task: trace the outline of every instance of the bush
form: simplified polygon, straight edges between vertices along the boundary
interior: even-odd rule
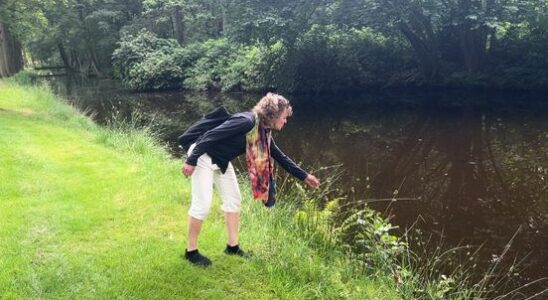
[[[176,64],[175,53],[167,54],[160,52],[155,52],[148,56],[141,62],[134,64],[129,73],[129,77],[126,83],[132,88],[138,90],[161,90],[178,88],[182,87],[183,77],[183,71],[181,67]]]
[[[348,247],[349,251],[358,262],[363,265],[365,272],[372,274],[378,273],[387,274],[393,274],[398,264],[397,259],[403,254],[406,249],[406,243],[390,232],[398,227],[393,226],[379,213],[367,207],[360,209],[353,209],[346,213],[349,214],[338,228],[343,242]]]
[[[117,76],[127,85],[132,89],[141,90],[176,88],[181,87],[184,74],[182,69],[179,64],[183,53],[180,47],[176,41],[171,39],[163,39],[156,37],[153,33],[143,30],[135,35],[124,35],[119,43],[119,47],[113,52],[113,65]]]
[[[545,25],[539,24],[537,28],[531,27],[526,24],[521,24],[509,26],[504,31],[502,35],[494,46],[490,53],[490,60],[498,63],[491,68],[489,76],[491,85],[498,87],[539,88],[546,88],[548,85],[548,58],[545,54],[548,47],[548,37],[545,33],[548,29],[548,20]]]
[[[365,87],[382,85],[397,77],[405,64],[402,46],[378,33],[368,28],[347,30],[332,26],[313,25],[311,29],[300,37],[293,46],[279,40],[267,45],[263,44],[245,45],[232,42],[225,38],[211,39],[204,42],[198,42],[182,47],[174,40],[158,38],[154,34],[144,30],[135,35],[125,35],[113,55],[113,60],[116,73],[130,88],[141,90],[167,89],[184,87],[189,89],[235,91],[244,90],[253,91],[276,90],[282,92],[313,92],[361,89]]]
[[[116,72],[119,78],[129,87],[136,90],[158,90],[178,88],[185,88],[199,90],[220,89],[227,91],[261,88],[253,74],[253,67],[257,59],[257,47],[245,46],[231,43],[226,39],[211,39],[204,42],[194,43],[182,48],[173,40],[162,39],[147,31],[142,31],[134,36],[124,36],[119,47],[113,54],[113,60]]]
[[[245,70],[245,87],[250,90],[269,90],[294,91],[295,75],[294,60],[290,60],[289,51],[288,47],[281,41],[277,41],[270,45],[263,45],[259,44],[248,48],[248,55],[249,61]]]
[[[235,54],[234,58],[229,61],[227,66],[223,69],[223,73],[221,74],[222,90],[226,91],[243,90],[251,91],[263,89],[263,85],[257,82],[255,70],[255,66],[258,60],[259,47],[255,46],[240,46]]]
[[[199,44],[193,45],[193,47],[200,50],[200,55],[194,63],[190,67],[187,72],[187,77],[184,82],[185,87],[198,90],[217,89],[221,89],[223,86],[222,80],[225,76],[231,64],[237,57],[243,53],[242,48],[237,45],[230,44],[227,39],[223,38],[219,39],[211,39]],[[237,85],[232,82],[232,86]]]
[[[31,85],[33,83],[35,74],[30,71],[27,69],[21,71],[10,77],[10,80],[17,84],[25,86],[27,85]]]

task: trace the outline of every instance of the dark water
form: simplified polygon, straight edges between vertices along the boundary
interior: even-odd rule
[[[275,136],[278,145],[290,156],[307,168],[341,164],[342,177],[339,187],[353,201],[368,201],[369,205],[391,217],[391,222],[403,228],[412,224],[436,238],[441,238],[448,247],[460,245],[483,246],[476,257],[487,265],[498,258],[512,237],[516,235],[501,267],[519,263],[518,271],[511,272],[517,285],[548,276],[548,104],[548,99],[539,94],[509,93],[488,93],[453,91],[423,93],[387,92],[348,96],[295,96],[290,98],[294,107],[294,114],[281,134]],[[177,136],[192,122],[221,103],[233,112],[250,109],[261,95],[243,94],[220,95],[216,94],[171,92],[159,93],[130,93],[107,81],[84,85],[60,83],[54,85],[57,91],[79,107],[94,114],[97,121],[104,124],[114,115],[119,118],[138,115],[173,146]],[[319,172],[320,177],[330,175],[325,170]],[[175,155],[181,154],[174,146]]]

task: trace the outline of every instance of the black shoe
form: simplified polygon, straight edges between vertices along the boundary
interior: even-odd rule
[[[252,255],[251,254],[246,252],[239,248],[239,245],[231,246],[227,245],[224,251],[225,254],[230,255],[234,255],[239,256],[246,259],[251,258]]]
[[[202,255],[198,252],[198,249],[191,251],[185,250],[185,254],[184,256],[186,260],[190,261],[193,265],[206,267],[211,265],[212,264],[211,260],[206,257]]]

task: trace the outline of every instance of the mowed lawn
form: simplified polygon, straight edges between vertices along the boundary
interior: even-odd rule
[[[18,85],[12,82],[0,81],[0,299],[340,299],[398,299],[389,278],[372,279],[356,274],[348,261],[338,254],[320,253],[298,234],[292,224],[292,211],[281,203],[271,211],[250,199],[246,186],[242,184],[243,204],[241,234],[241,246],[255,253],[250,261],[223,254],[226,239],[223,215],[216,199],[211,214],[203,228],[199,249],[213,260],[213,267],[199,268],[192,266],[181,258],[185,247],[186,224],[190,193],[189,180],[180,175],[181,160],[170,158],[165,149],[145,131],[100,128],[87,118],[59,100],[44,86],[31,87]]]

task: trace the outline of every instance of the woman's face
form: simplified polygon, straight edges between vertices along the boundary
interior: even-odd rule
[[[289,113],[289,111],[286,107],[282,113],[274,122],[274,129],[279,130],[281,130],[284,126],[286,124]]]

